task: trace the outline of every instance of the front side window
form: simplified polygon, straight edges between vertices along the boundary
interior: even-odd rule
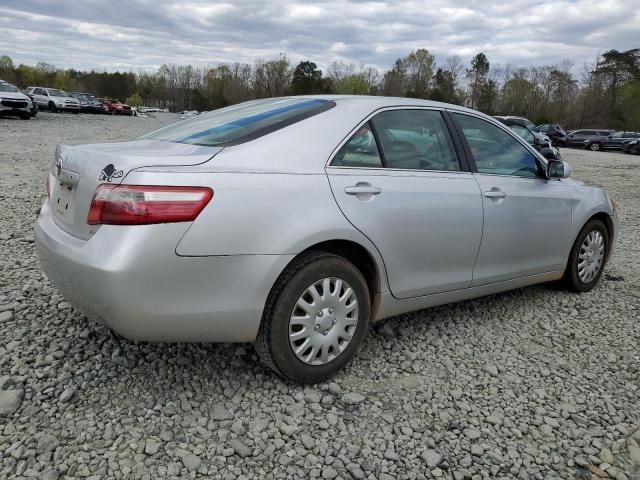
[[[452,141],[441,113],[436,110],[394,110],[383,112],[375,116],[371,121],[379,140],[385,168],[429,170],[460,171],[460,165]]]
[[[459,114],[454,115],[468,143],[479,173],[507,175],[526,177],[536,177],[541,173],[534,155],[513,137],[498,127],[484,120],[475,117]]]
[[[381,160],[374,135],[368,122],[358,129],[347,142],[341,148],[334,158],[332,164],[334,166],[340,166],[362,168],[379,168],[383,166]]]
[[[282,98],[273,98],[262,100],[252,101],[221,109],[194,117],[189,120],[178,122],[146,135],[141,138],[205,146],[227,146],[240,144],[260,137],[325,111],[336,105],[333,101],[318,99]]]

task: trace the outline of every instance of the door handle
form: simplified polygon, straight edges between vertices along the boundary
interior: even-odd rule
[[[491,191],[486,191],[484,192],[484,196],[488,198],[506,198],[507,194],[504,192],[497,190],[489,190]]]
[[[376,195],[380,194],[382,190],[367,183],[358,183],[358,185],[345,187],[345,193],[349,195],[356,195],[367,194]]]

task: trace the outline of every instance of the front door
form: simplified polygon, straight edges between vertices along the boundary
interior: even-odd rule
[[[470,287],[473,267],[479,249],[482,229],[482,201],[478,185],[472,173],[463,171],[441,112],[437,110],[419,109],[395,109],[379,113],[359,128],[337,153],[326,171],[336,200],[347,219],[373,242],[383,257],[392,294],[402,299]]]
[[[568,189],[561,179],[546,179],[541,161],[515,137],[501,128],[476,116],[456,113],[452,115],[465,137],[477,169],[475,176],[482,193],[484,209],[484,222],[482,242],[473,274],[473,286],[482,285],[537,274],[560,271],[568,257],[571,228],[572,199]]]

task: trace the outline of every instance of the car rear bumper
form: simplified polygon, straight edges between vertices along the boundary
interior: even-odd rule
[[[171,224],[128,227],[103,225],[89,240],[81,240],[62,231],[54,221],[48,200],[41,210],[35,226],[35,238],[42,266],[47,276],[69,302],[89,317],[100,321],[124,337],[141,341],[247,342],[255,339],[268,293],[280,273],[293,257],[288,255],[242,255],[199,257],[182,257],[175,254],[175,247],[189,224]]]

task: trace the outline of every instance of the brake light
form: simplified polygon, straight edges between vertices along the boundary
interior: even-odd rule
[[[98,186],[92,200],[87,220],[88,224],[136,225],[193,221],[213,197],[213,190],[207,187],[159,186],[127,185],[119,185],[103,184]]]

